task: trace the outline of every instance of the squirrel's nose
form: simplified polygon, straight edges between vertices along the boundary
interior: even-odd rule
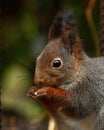
[[[43,78],[38,78],[36,76],[34,80],[35,84],[42,85],[43,83]]]
[[[42,85],[43,83],[43,79],[44,81],[43,77],[44,77],[42,72],[38,69],[37,68],[35,72],[35,76],[34,80],[35,84]]]

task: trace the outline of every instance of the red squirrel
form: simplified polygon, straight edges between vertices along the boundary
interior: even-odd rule
[[[53,21],[49,30],[48,43],[37,59],[36,64],[36,68],[34,81],[36,85],[28,90],[28,95],[34,99],[39,99],[45,107],[50,114],[55,118],[56,122],[64,122],[65,126],[64,129],[60,126],[62,123],[58,123],[58,130],[100,130],[104,130],[104,57],[92,58],[88,57],[83,48],[81,40],[78,34],[78,32],[72,11],[65,10],[58,13]],[[70,121],[74,121],[73,125],[72,127]],[[90,122],[90,126],[86,123]]]

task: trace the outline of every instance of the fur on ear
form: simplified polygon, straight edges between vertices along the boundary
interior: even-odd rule
[[[75,21],[73,12],[70,9],[69,11],[65,10],[63,11],[58,13],[53,21],[51,26],[49,30],[49,34],[48,36],[49,40],[53,40],[57,38],[61,38],[62,42],[64,46],[67,50],[70,50],[71,55],[72,53],[76,56],[75,57],[79,59],[80,58],[81,58],[82,51],[82,47],[79,36],[78,35],[76,24],[76,21]]]
[[[77,59],[81,59],[82,58],[82,54],[83,50],[80,38],[76,29],[77,28],[71,28],[67,25],[64,25],[62,32],[61,38],[62,40],[62,42],[65,48],[69,51],[70,51],[70,54],[74,54],[74,55]]]
[[[57,14],[54,19],[49,30],[49,32],[48,39],[51,40],[55,39],[59,37],[61,37],[63,28],[65,24],[69,26],[70,27],[74,27],[76,23],[74,18],[73,13],[71,10],[67,11],[68,10],[63,10],[65,11],[62,11],[58,13]]]

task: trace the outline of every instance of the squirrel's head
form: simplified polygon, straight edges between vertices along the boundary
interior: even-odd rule
[[[74,75],[81,65],[83,60],[83,50],[81,44],[80,39],[78,35],[76,26],[71,11],[68,12],[64,11],[57,14],[50,28],[49,33],[49,41],[47,45],[37,59],[36,69],[35,76],[35,80],[34,78],[35,83],[41,86],[50,86],[57,87],[62,84],[69,79]]]

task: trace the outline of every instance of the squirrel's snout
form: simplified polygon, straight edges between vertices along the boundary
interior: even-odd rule
[[[39,78],[35,77],[34,81],[36,85],[37,84],[42,85],[43,83],[43,78]]]
[[[35,74],[34,80],[35,84],[42,85],[44,81],[42,80],[44,80],[43,77],[44,77],[43,74],[38,70],[40,69],[36,69]]]

